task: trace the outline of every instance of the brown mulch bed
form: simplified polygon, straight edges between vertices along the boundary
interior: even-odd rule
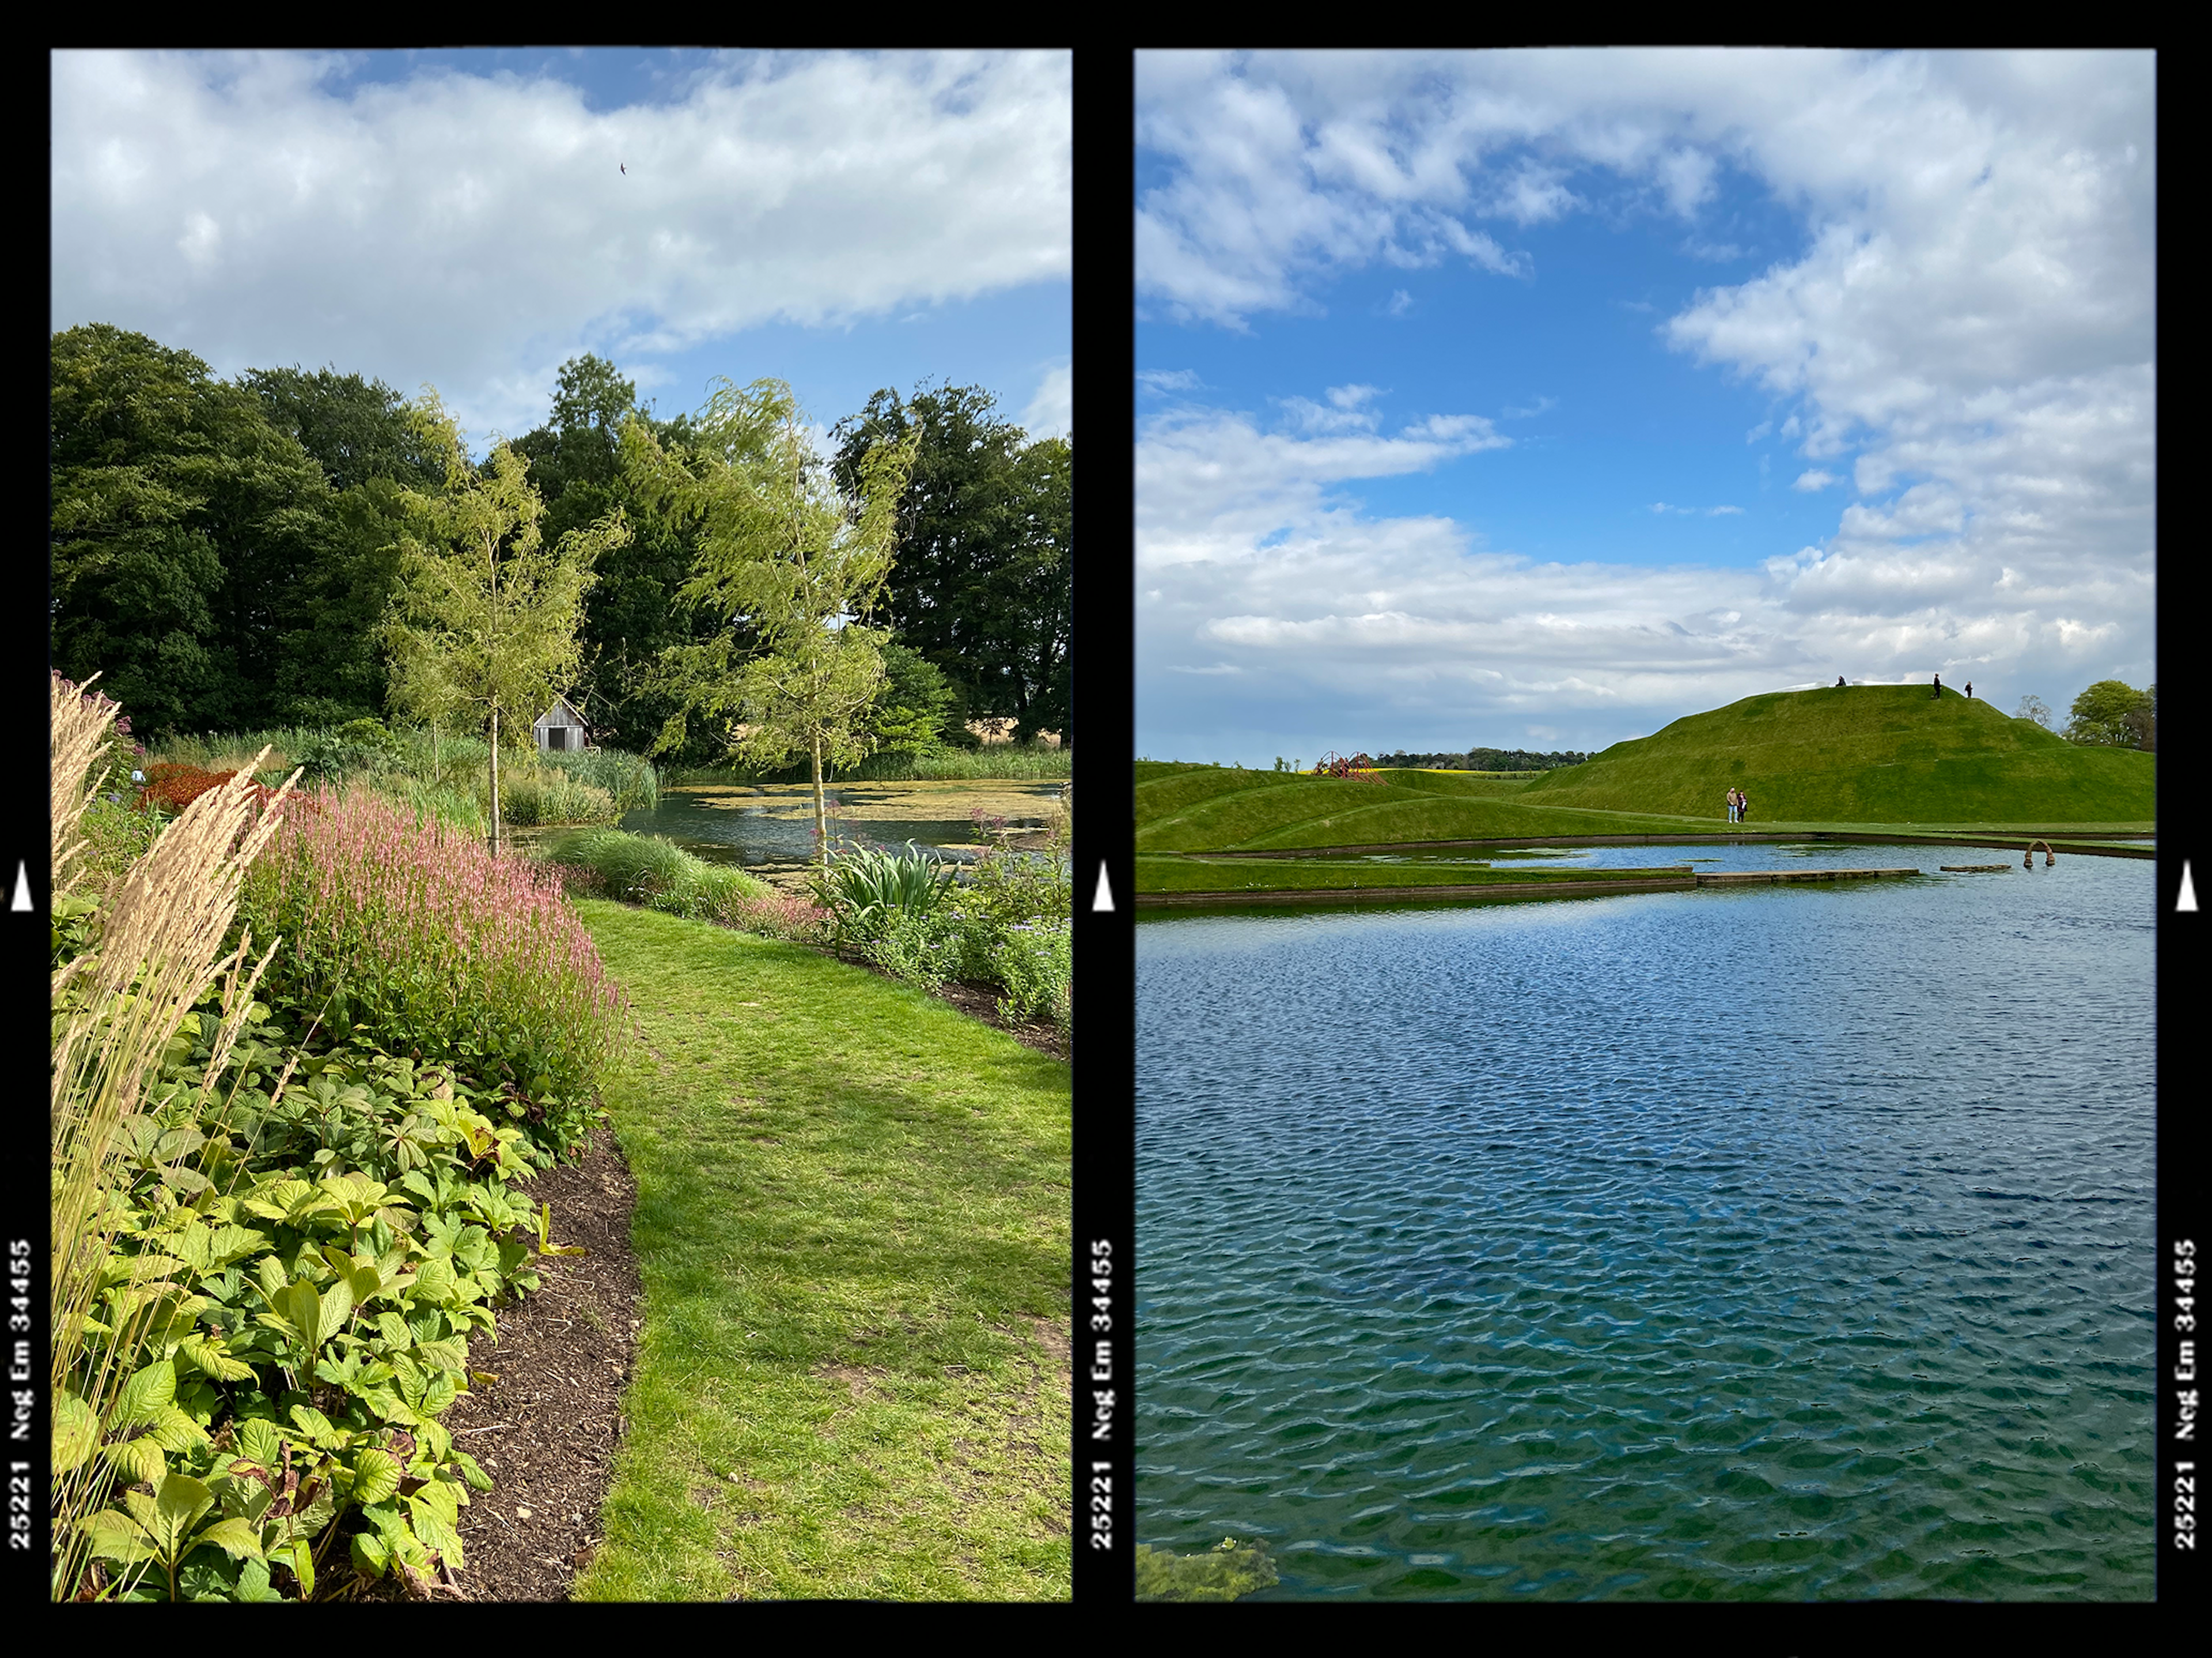
[[[457,1600],[562,1601],[602,1539],[599,1526],[621,1426],[620,1399],[630,1376],[643,1300],[641,1278],[629,1242],[636,1185],[606,1126],[596,1127],[580,1159],[514,1183],[514,1188],[551,1207],[550,1242],[586,1247],[586,1255],[540,1257],[535,1266],[543,1286],[496,1311],[496,1333],[479,1333],[471,1344],[468,1369],[496,1376],[494,1383],[476,1380],[441,1419],[494,1482],[491,1492],[474,1492],[459,1518],[466,1568],[446,1573],[431,1592]],[[387,1577],[362,1598],[406,1599],[406,1587]]]

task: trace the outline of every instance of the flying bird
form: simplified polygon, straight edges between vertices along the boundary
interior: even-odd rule
[[[621,172],[626,176],[626,164],[617,163]]]

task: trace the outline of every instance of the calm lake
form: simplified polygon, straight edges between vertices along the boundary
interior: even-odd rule
[[[975,856],[973,811],[1001,817],[1012,827],[1041,826],[1056,817],[1063,783],[981,780],[904,783],[850,782],[831,785],[824,791],[842,813],[832,825],[832,836],[882,849],[902,851],[906,842],[957,860]],[[667,837],[707,860],[735,862],[771,878],[796,878],[804,873],[813,847],[812,793],[806,784],[757,786],[673,786],[662,789],[658,808],[625,814],[619,826],[631,832]]]
[[[2060,854],[2055,869],[1937,876],[1939,863],[1999,863],[1996,850],[1833,846],[1601,847],[1571,861],[1758,867],[1919,866],[1928,878],[1432,909],[1147,920],[1138,935],[1138,1540],[1188,1553],[1234,1536],[1265,1542],[1282,1576],[1260,1599],[2148,1599],[2154,1586],[2154,863]]]

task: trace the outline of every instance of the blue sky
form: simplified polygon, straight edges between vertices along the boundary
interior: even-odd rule
[[[199,355],[220,375],[295,363],[380,378],[406,395],[434,383],[481,453],[494,430],[517,436],[545,419],[560,364],[586,350],[610,359],[665,416],[701,406],[714,377],[785,379],[818,424],[834,424],[886,385],[907,394],[926,379],[983,386],[1033,434],[1066,434],[1072,414],[1070,56],[1066,53],[758,54],[690,52],[459,50],[361,53],[54,53],[52,327],[106,321]]]
[[[1701,709],[1796,683],[1970,678],[2008,711],[2031,693],[2060,710],[2094,678],[2152,679],[2154,120],[2149,55],[1538,52],[1457,55],[1140,53],[1138,121],[1138,748],[1150,756],[1258,763],[1359,748],[1601,747]]]

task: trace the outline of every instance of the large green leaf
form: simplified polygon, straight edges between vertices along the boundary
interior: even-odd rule
[[[64,1388],[56,1396],[52,1428],[52,1472],[59,1476],[78,1468],[93,1454],[100,1437],[99,1417],[87,1402]]]
[[[161,1409],[146,1436],[167,1452],[182,1453],[206,1442],[209,1437],[205,1430],[185,1412],[173,1405]]]
[[[204,1545],[215,1545],[237,1558],[261,1560],[264,1558],[256,1527],[242,1517],[231,1517],[218,1521],[198,1533],[191,1546],[195,1549]]]
[[[250,1380],[255,1374],[251,1366],[230,1356],[221,1336],[187,1339],[179,1345],[176,1356],[217,1382]]]
[[[152,1438],[142,1437],[104,1447],[103,1454],[117,1470],[119,1477],[126,1482],[157,1485],[167,1473],[167,1460],[161,1448]]]
[[[169,1360],[162,1359],[148,1365],[133,1375],[123,1388],[108,1418],[107,1429],[110,1433],[126,1433],[140,1424],[155,1420],[164,1407],[173,1406],[176,1387],[174,1367]]]
[[[269,1246],[270,1240],[262,1232],[238,1225],[223,1225],[212,1228],[197,1226],[178,1236],[171,1244],[178,1255],[198,1273],[208,1274]]]
[[[356,1568],[364,1577],[379,1578],[383,1576],[390,1564],[391,1553],[389,1546],[380,1533],[371,1531],[355,1534],[351,1540],[350,1552]]]
[[[398,1490],[403,1471],[388,1453],[372,1447],[361,1452],[356,1462],[353,1500],[364,1508],[384,1502]]]
[[[165,1476],[152,1503],[153,1516],[138,1515],[166,1560],[175,1561],[185,1552],[184,1545],[198,1521],[216,1502],[212,1491],[199,1479],[173,1472]],[[137,1504],[132,1503],[133,1513],[138,1513]]]
[[[88,1538],[93,1553],[130,1564],[155,1558],[147,1532],[135,1520],[112,1509],[100,1511],[80,1521],[80,1527]]]
[[[253,1418],[245,1422],[239,1432],[239,1447],[245,1458],[264,1467],[273,1466],[282,1455],[283,1439],[277,1425],[265,1418]]]

